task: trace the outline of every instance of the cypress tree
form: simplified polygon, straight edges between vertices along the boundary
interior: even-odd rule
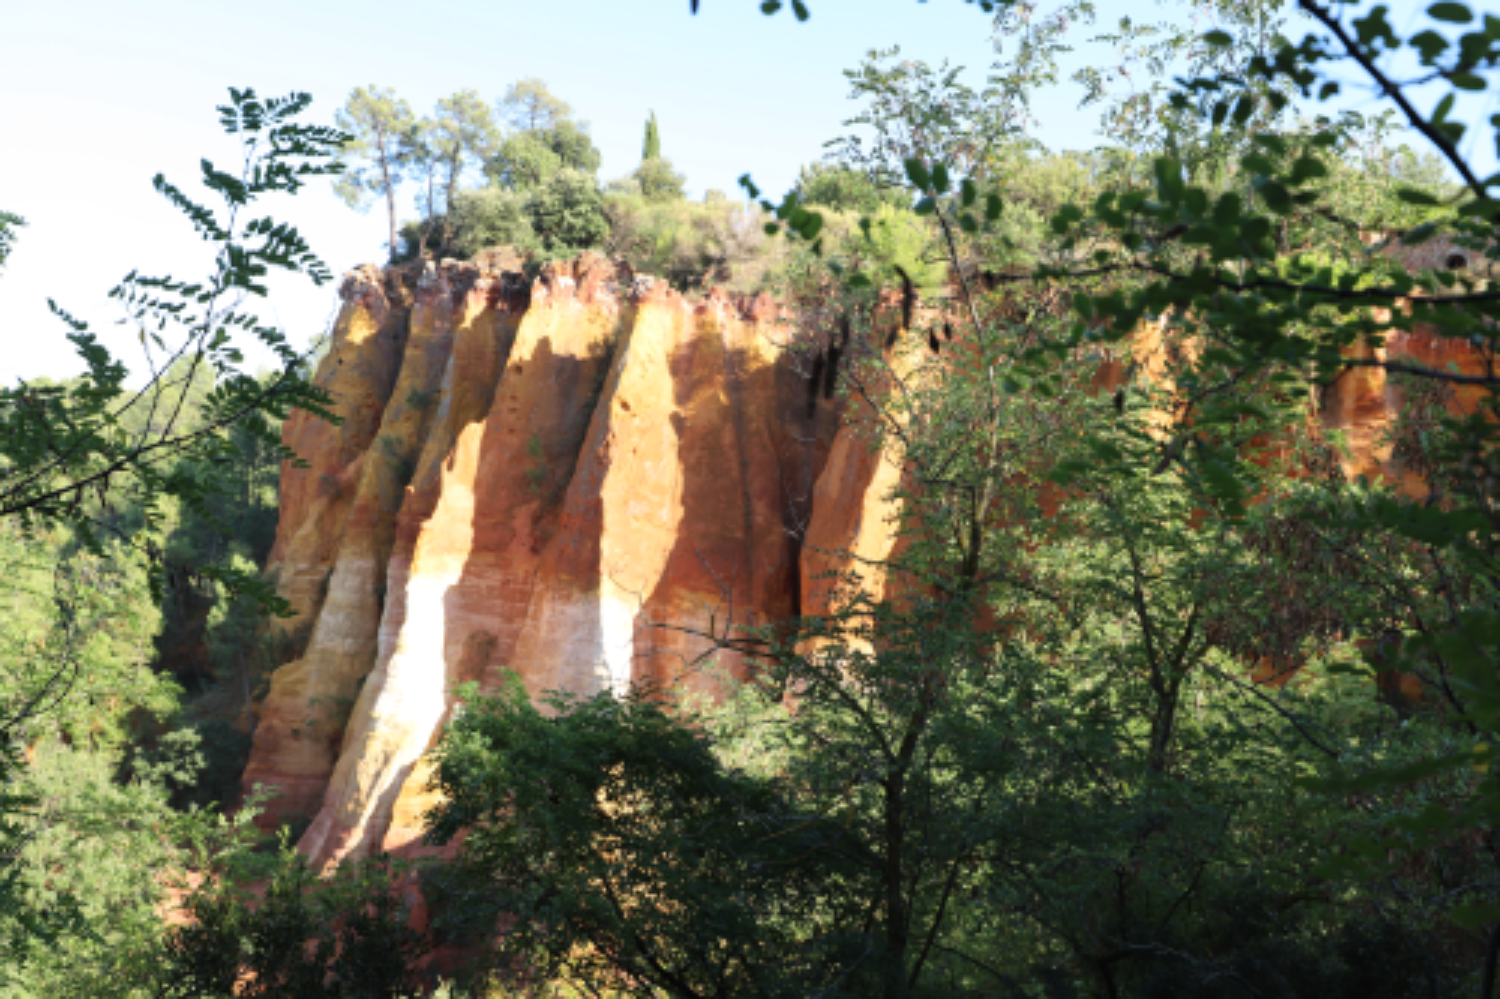
[[[646,126],[643,150],[643,161],[649,161],[660,158],[661,152],[659,133],[654,111],[651,111]]]

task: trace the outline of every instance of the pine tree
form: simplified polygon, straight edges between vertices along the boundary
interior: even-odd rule
[[[387,203],[389,230],[389,254],[394,261],[397,251],[396,201],[394,191],[408,165],[403,160],[401,139],[416,123],[409,105],[391,90],[373,86],[356,88],[336,117],[338,126],[353,136],[342,154],[347,168],[335,183],[336,192],[350,206],[363,210],[368,207],[367,197],[383,194]]]

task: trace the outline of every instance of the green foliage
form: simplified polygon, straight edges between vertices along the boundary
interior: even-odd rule
[[[205,813],[180,814],[171,809],[158,773],[122,783],[116,779],[116,754],[47,740],[38,745],[23,782],[36,805],[22,821],[27,837],[16,858],[22,897],[27,908],[39,912],[69,911],[73,919],[67,931],[48,938],[32,938],[0,967],[0,996],[136,997],[150,995],[166,928],[160,919],[173,880],[205,850],[217,855],[241,849],[250,833],[254,804],[233,821],[217,820]],[[16,913],[4,912],[5,933],[12,932]],[[186,780],[192,774],[181,771],[172,776]]]
[[[538,78],[525,78],[509,86],[505,94],[497,103],[497,110],[502,123],[519,132],[532,132],[550,129],[572,120],[572,107],[551,93],[544,82]]]
[[[504,913],[518,917],[503,945],[539,976],[572,976],[612,990],[690,995],[781,994],[788,982],[833,977],[818,961],[820,948],[798,951],[796,937],[780,929],[814,915],[806,862],[821,841],[840,838],[837,824],[775,815],[775,786],[721,769],[706,739],[677,723],[649,698],[552,699],[553,718],[540,713],[518,681],[495,697],[474,699],[442,744],[436,780],[446,796],[433,815],[433,837],[443,842],[465,829],[464,864],[448,878],[466,886],[446,918],[491,925]],[[738,818],[724,806],[730,800],[743,810]],[[783,835],[767,837],[769,819]]]
[[[23,218],[12,213],[0,211],[0,270],[3,268],[14,246],[18,230],[26,225]]]
[[[800,204],[809,207],[820,207],[842,213],[873,214],[883,205],[901,208],[907,207],[908,203],[903,193],[889,189],[883,190],[865,173],[848,167],[817,163],[802,168],[794,189]]]
[[[658,124],[653,110],[649,115],[645,128],[642,157],[643,164],[661,158],[661,145]]]
[[[544,254],[549,257],[571,256],[582,250],[597,247],[603,243],[609,232],[603,197],[594,178],[580,171],[564,168],[531,194],[527,207],[532,226]]]
[[[303,274],[322,285],[332,277],[293,227],[254,213],[263,197],[297,193],[311,178],[339,173],[336,156],[351,136],[297,120],[311,101],[306,94],[262,100],[251,91],[232,90],[219,121],[242,148],[238,174],[202,162],[202,184],[219,205],[213,209],[159,176],[154,185],[187,218],[211,251],[210,273],[199,283],[130,273],[112,292],[138,336],[147,364],[146,377],[127,386],[127,369],[86,325],[52,304],[85,365],[85,375],[64,385],[38,381],[0,388],[0,548],[9,624],[0,639],[0,885],[0,965],[14,994],[138,995],[121,975],[158,933],[163,873],[191,830],[168,813],[165,787],[153,776],[115,781],[125,741],[152,718],[170,715],[177,707],[177,685],[148,669],[162,593],[188,574],[253,609],[256,618],[284,609],[254,563],[227,549],[186,552],[167,540],[183,516],[211,523],[242,483],[224,472],[250,446],[280,464],[279,422],[294,406],[328,417],[323,394],[307,384],[301,354],[243,308],[246,300],[267,293],[262,280],[273,269]],[[278,370],[260,379],[242,370],[245,339],[258,340],[275,358]],[[35,768],[23,765],[22,744],[38,754]]]
[[[229,855],[221,866],[220,879],[206,880],[183,901],[190,921],[167,932],[155,995],[165,997],[233,997],[244,996],[367,999],[419,994],[422,984],[416,965],[428,950],[424,939],[407,926],[409,912],[391,883],[404,872],[386,857],[342,865],[330,879],[318,879],[301,855],[285,843],[269,865],[250,863],[254,858]],[[258,899],[245,886],[252,877],[266,886]]]
[[[938,251],[930,229],[916,215],[883,204],[869,218],[847,245],[849,252],[872,268],[882,283],[893,283],[899,278],[899,268],[908,274],[917,288],[930,294],[939,292],[946,285],[947,263]]]
[[[115,543],[94,552],[83,550],[62,529],[27,537],[11,526],[0,528],[0,569],[6,581],[7,625],[0,633],[0,711],[11,739],[25,744],[45,736],[62,735],[77,743],[116,747],[130,735],[124,727],[132,711],[163,716],[176,707],[176,685],[150,669],[160,615],[149,595],[146,558]]]
[[[624,259],[635,272],[663,277],[680,290],[696,290],[718,285],[746,292],[759,290],[769,284],[780,265],[782,250],[764,237],[760,214],[754,207],[732,204],[728,200],[696,202],[685,200],[653,201],[634,192],[609,194],[604,205],[610,227],[605,247],[610,254]]]
[[[563,168],[595,175],[602,159],[585,126],[564,118],[550,127],[512,133],[501,142],[497,152],[485,163],[485,173],[497,184],[504,188],[527,191],[543,184]]]
[[[452,231],[454,252],[461,257],[471,257],[487,247],[510,246],[525,255],[539,250],[539,242],[532,226],[529,208],[530,197],[522,192],[490,186],[476,190],[462,191],[456,196]]]
[[[643,196],[649,201],[673,201],[682,200],[685,196],[685,177],[674,169],[668,160],[658,157],[645,160],[631,176]]]

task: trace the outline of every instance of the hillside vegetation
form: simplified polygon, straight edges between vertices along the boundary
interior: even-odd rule
[[[0,875],[0,996],[343,996],[463,995],[1189,997],[1495,997],[1500,976],[1500,399],[1495,368],[1499,195],[1500,118],[1476,111],[1500,80],[1500,18],[1445,0],[1398,29],[1382,5],[1182,2],[1164,23],[1113,26],[1121,63],[1080,73],[1106,139],[1086,153],[1049,150],[1034,139],[1033,95],[1058,83],[1060,52],[1095,16],[1084,0],[1043,7],[982,1],[972,16],[992,19],[997,60],[980,90],[954,71],[879,51],[849,70],[851,120],[779,201],[754,184],[693,199],[666,155],[678,140],[647,113],[639,168],[605,181],[587,123],[538,79],[516,82],[496,102],[464,90],[419,117],[390,89],[356,89],[330,129],[303,124],[306,95],[269,101],[235,90],[221,117],[247,145],[244,173],[205,168],[206,198],[158,183],[212,251],[203,279],[127,278],[116,292],[153,363],[141,388],[84,324],[58,310],[88,368],[80,379],[0,386]],[[332,278],[295,230],[251,211],[328,174],[351,206],[385,209],[391,263],[514,251],[533,276],[544,264],[595,250],[685,292],[770,291],[787,311],[810,402],[832,401],[896,483],[882,501],[900,538],[885,558],[844,562],[826,605],[792,620],[699,635],[753,668],[714,698],[646,685],[590,697],[468,686],[429,758],[439,800],[423,818],[434,857],[402,862],[379,856],[316,872],[293,849],[300,827],[268,839],[253,826],[265,798],[239,786],[270,671],[292,658],[270,623],[287,608],[263,574],[276,532],[281,424],[295,408],[333,417],[306,357],[248,312],[269,269]],[[236,346],[255,338],[274,352],[272,370],[248,372]],[[0,212],[0,264],[26,223]],[[1392,416],[1373,429],[1355,412],[1378,396]],[[417,218],[401,218],[396,191],[416,192]],[[1339,104],[1357,86],[1379,101]]]

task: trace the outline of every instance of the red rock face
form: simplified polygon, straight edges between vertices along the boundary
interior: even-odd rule
[[[734,301],[718,293],[696,304],[647,279],[634,283],[598,257],[550,267],[529,288],[517,272],[451,263],[420,276],[400,309],[371,269],[348,281],[335,349],[317,375],[343,414],[379,413],[337,428],[302,417],[288,424],[288,444],[311,453],[312,470],[287,470],[281,535],[272,571],[310,629],[305,653],[276,672],[262,711],[245,783],[279,787],[281,796],[267,818],[303,813],[313,819],[300,847],[320,863],[381,848],[413,853],[428,799],[422,762],[465,681],[491,688],[511,669],[536,691],[558,688],[585,694],[641,682],[712,690],[716,669],[742,675],[746,666],[732,657],[705,662],[706,633],[781,620],[799,612],[799,541],[834,424],[827,405],[808,414],[806,383],[777,345],[786,338],[770,300]],[[323,477],[340,484],[318,492]]]
[[[827,402],[809,406],[808,377],[782,347],[791,335],[771,300],[737,301],[717,293],[695,303],[648,279],[633,280],[599,257],[549,267],[531,283],[503,259],[402,271],[364,268],[347,277],[332,349],[316,374],[344,421],[337,426],[301,413],[288,420],[284,440],[309,466],[283,468],[281,520],[270,571],[298,616],[283,630],[306,641],[304,651],[276,672],[261,712],[245,782],[281,790],[266,819],[299,814],[313,819],[299,846],[320,864],[378,849],[414,854],[430,799],[426,755],[455,705],[455,689],[469,681],[490,689],[512,670],[535,692],[558,689],[587,694],[643,683],[712,693],[720,675],[743,675],[748,665],[732,654],[707,660],[712,635],[829,609],[832,574],[853,574],[879,593],[892,588],[875,567],[897,550],[901,510],[892,497],[902,469],[871,446],[871,414],[854,407],[840,423]],[[1323,420],[1349,434],[1351,470],[1399,476],[1380,437],[1402,402],[1378,371],[1352,368],[1325,397]],[[1391,354],[1468,369],[1477,361],[1449,342],[1407,336],[1389,344]],[[1159,345],[1149,330],[1135,352],[1148,366]],[[1122,374],[1109,368],[1095,382],[1109,388]]]

